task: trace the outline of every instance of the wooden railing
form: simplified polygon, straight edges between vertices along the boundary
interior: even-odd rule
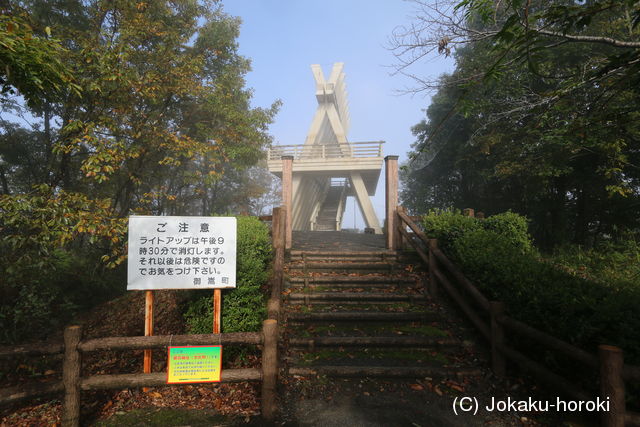
[[[268,303],[268,318],[263,323],[262,332],[230,333],[194,335],[115,337],[82,340],[82,328],[78,326],[70,326],[64,330],[64,343],[40,343],[0,348],[0,358],[10,358],[30,356],[63,356],[62,380],[43,383],[21,385],[0,390],[0,404],[10,404],[39,397],[63,393],[64,397],[62,421],[63,426],[80,426],[81,391],[111,389],[131,387],[150,387],[167,385],[167,372],[106,375],[100,375],[81,377],[82,354],[95,351],[166,349],[169,346],[210,345],[262,345],[261,368],[231,369],[223,369],[221,373],[221,383],[251,381],[262,381],[261,406],[261,415],[266,422],[273,422],[277,411],[277,391],[278,357],[277,353],[278,323],[283,283],[285,217],[286,213],[283,208],[275,208],[272,215],[259,217],[263,221],[271,221],[274,252],[274,266],[271,281],[271,294]]]
[[[115,337],[82,340],[82,326],[68,326],[64,332],[64,344],[34,345],[0,349],[0,357],[9,357],[63,354],[62,380],[43,384],[10,387],[0,391],[0,404],[8,404],[27,399],[64,392],[64,398],[62,420],[63,426],[80,426],[81,391],[135,387],[150,387],[167,385],[167,372],[103,375],[81,377],[82,355],[94,351],[165,349],[169,346],[208,345],[262,345],[262,368],[222,369],[220,382],[263,381],[262,407],[263,417],[271,420],[275,410],[275,387],[265,390],[264,384],[275,384],[277,372],[276,348],[277,344],[277,321],[268,319],[263,322],[262,332],[250,333],[234,333],[190,335]]]
[[[429,278],[427,290],[431,296],[437,296],[440,288],[444,289],[449,297],[456,303],[491,346],[492,369],[497,377],[505,376],[506,360],[510,359],[559,391],[577,400],[589,400],[590,394],[521,352],[505,344],[505,332],[532,340],[543,348],[555,351],[578,363],[597,371],[600,385],[600,397],[610,400],[610,411],[602,413],[602,425],[607,426],[640,425],[640,414],[625,411],[625,383],[640,383],[640,366],[624,365],[623,360],[623,351],[617,347],[606,345],[599,345],[597,355],[592,354],[504,314],[504,303],[488,300],[447,256],[438,247],[437,240],[428,238],[400,206],[397,211],[398,223],[398,241],[409,244],[415,249],[418,255],[428,267]]]
[[[355,142],[339,143],[335,145],[307,145],[303,144],[295,145],[280,145],[271,147],[268,151],[268,160],[280,160],[282,156],[293,156],[294,160],[338,158],[359,158],[382,157],[382,145],[385,141],[376,141],[372,142]]]
[[[282,206],[273,208],[271,225],[272,245],[274,250],[273,271],[271,278],[271,290],[270,297],[267,304],[268,318],[280,321],[282,295],[283,289],[284,275],[283,271],[285,256],[286,209]]]

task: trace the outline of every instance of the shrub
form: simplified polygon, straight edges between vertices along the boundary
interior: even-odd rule
[[[640,316],[637,311],[640,301],[640,288],[637,283],[623,281],[595,282],[558,268],[552,263],[544,260],[535,252],[526,229],[527,219],[510,212],[481,220],[464,217],[446,210],[442,218],[432,218],[439,213],[430,213],[424,221],[431,229],[426,228],[427,235],[441,237],[446,244],[442,247],[460,266],[465,273],[489,299],[503,301],[509,314],[522,321],[593,353],[597,345],[604,343],[621,346],[625,351],[625,359],[632,363],[640,363]],[[446,230],[450,223],[452,230]]]
[[[479,219],[463,215],[461,211],[453,209],[434,209],[423,217],[422,225],[426,234],[430,237],[438,239],[439,246],[447,252],[452,251],[454,242],[466,235],[475,231],[485,230],[494,235],[498,235],[504,237],[503,241],[524,254],[533,251],[532,239],[528,232],[528,220],[524,217],[512,212],[507,212],[484,219]]]
[[[265,296],[260,287],[268,280],[272,249],[268,227],[255,217],[239,216],[237,226],[237,284],[235,289],[223,291],[222,316],[222,327],[224,332],[250,332],[259,330],[266,313]],[[185,317],[189,333],[200,334],[211,333],[212,327],[212,303],[211,292],[199,291],[196,296],[188,305]]]
[[[125,270],[123,264],[122,243],[126,228],[126,219],[109,215],[110,200],[90,200],[78,193],[70,193],[40,185],[27,194],[0,195],[0,288],[0,342],[13,342],[46,337],[53,330],[57,330],[79,310],[86,309],[121,290]],[[101,259],[108,261],[113,270],[109,270]],[[109,252],[117,258],[104,254]]]
[[[548,261],[573,275],[607,284],[614,282],[618,283],[625,282],[640,285],[640,245],[633,236],[628,236],[626,240],[614,242],[606,241],[600,243],[593,248],[586,249],[580,246],[574,245],[556,248],[552,256],[547,257]]]
[[[506,239],[511,246],[521,253],[529,253],[533,251],[533,244],[532,239],[528,231],[528,222],[527,218],[521,215],[509,211],[495,215],[480,221],[483,229],[501,236]]]
[[[30,268],[5,266],[0,267],[0,271],[5,281],[0,288],[0,342],[5,343],[18,342],[31,339],[43,339],[53,330],[59,330],[79,312],[87,309],[121,292],[120,284],[124,281],[124,268],[108,269],[99,261],[100,253],[87,248],[82,254],[67,250],[57,249],[44,256]]]
[[[427,236],[437,239],[440,247],[447,252],[452,249],[451,244],[461,236],[473,230],[481,229],[481,223],[475,218],[462,215],[461,211],[452,208],[448,209],[431,209],[428,214],[423,217],[422,223],[424,231]]]

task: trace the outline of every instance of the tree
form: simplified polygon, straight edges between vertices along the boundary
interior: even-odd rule
[[[89,3],[57,2],[28,1],[21,4],[41,26],[69,36],[61,42],[66,48],[60,51],[61,59],[73,69],[75,79],[84,90],[81,97],[69,92],[63,99],[47,99],[40,110],[31,109],[30,113],[39,115],[41,122],[33,129],[16,129],[14,125],[6,125],[3,146],[15,151],[15,132],[29,132],[38,147],[32,147],[27,151],[42,153],[36,169],[24,157],[4,151],[6,192],[20,193],[27,190],[24,180],[18,178],[21,173],[39,177],[54,191],[58,188],[111,200],[107,215],[125,216],[134,209],[149,209],[154,213],[186,211],[196,194],[202,194],[222,176],[225,164],[233,163],[235,167],[247,167],[257,162],[270,139],[267,127],[278,107],[277,102],[269,109],[250,108],[251,92],[244,88],[243,76],[249,69],[249,61],[237,54],[238,19],[227,17],[218,6],[193,0],[147,3],[131,1],[113,2],[95,0]]]
[[[61,61],[61,56],[64,51],[58,40],[51,38],[51,31],[49,27],[45,27],[42,34],[37,34],[28,21],[28,16],[23,13],[9,14],[4,10],[0,10],[0,86],[2,104],[10,104],[11,97],[19,93],[23,96],[30,107],[34,108],[41,104],[42,99],[55,97],[67,91],[79,94],[80,87],[73,82],[73,77],[69,69]]]
[[[438,81],[439,90],[427,112],[427,120],[414,129],[418,139],[412,155],[417,159],[410,164],[404,174],[407,185],[405,199],[415,201],[414,209],[424,210],[425,206],[471,206],[492,213],[511,208],[532,218],[538,241],[549,246],[569,240],[587,244],[597,237],[619,235],[622,230],[638,228],[638,221],[630,214],[638,204],[640,193],[638,159],[640,136],[637,120],[639,108],[637,86],[626,74],[636,69],[635,61],[623,63],[622,58],[631,58],[639,52],[633,46],[639,35],[632,25],[637,11],[625,12],[625,2],[589,2],[579,5],[557,1],[553,5],[515,2],[499,2],[499,7],[489,2],[461,2],[451,18],[433,14],[419,21],[439,25],[419,39],[428,41],[414,48],[424,53],[430,47],[434,53],[439,40],[442,53],[455,55],[457,66],[453,74]],[[569,16],[590,16],[585,32],[589,42],[570,32],[577,24],[569,17],[570,26],[559,19],[561,9]],[[550,27],[569,35],[560,43],[549,41]],[[613,39],[612,43],[600,41],[603,37]],[[632,30],[629,36],[622,28]],[[532,20],[526,32],[527,20]]]
[[[640,42],[638,35],[638,25],[640,21],[640,7],[636,0],[591,0],[582,2],[564,1],[507,0],[501,1],[473,0],[428,2],[420,0],[414,0],[416,17],[411,24],[397,27],[391,36],[390,47],[397,59],[396,71],[411,76],[418,84],[414,91],[432,90],[438,87],[437,81],[411,71],[414,66],[434,55],[450,55],[458,49],[476,43],[487,42],[491,45],[489,67],[467,78],[490,77],[516,63],[525,61],[534,73],[541,72],[537,64],[550,51],[561,49],[568,44],[584,45],[589,52],[583,52],[579,59],[585,66],[581,73],[571,76],[573,85],[577,83],[587,84],[602,78],[615,76],[619,79],[630,78],[637,83]],[[567,83],[566,90],[570,89],[572,85]]]
[[[272,140],[267,130],[280,104],[276,101],[269,109],[251,108],[251,91],[245,87],[244,75],[251,69],[249,60],[239,55],[237,41],[240,21],[225,14],[217,2],[192,0],[142,2],[130,0],[53,1],[25,0],[6,10],[6,16],[28,16],[31,30],[41,41],[33,45],[53,48],[39,57],[45,65],[63,64],[58,88],[47,66],[22,79],[5,79],[4,83],[25,94],[38,93],[39,102],[22,105],[14,92],[6,91],[13,108],[11,115],[4,109],[0,139],[0,185],[0,252],[11,254],[0,262],[0,273],[8,285],[2,290],[5,301],[14,301],[28,280],[37,283],[42,274],[32,269],[34,262],[44,262],[37,271],[54,270],[56,262],[55,251],[79,254],[78,258],[102,259],[111,268],[123,262],[127,217],[130,213],[165,214],[213,213],[205,195],[231,168],[246,169],[257,163]],[[28,123],[28,128],[15,118],[21,115]],[[58,41],[49,38],[48,34],[58,35]]]

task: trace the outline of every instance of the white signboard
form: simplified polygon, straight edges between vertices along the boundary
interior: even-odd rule
[[[231,288],[236,287],[236,218],[232,217],[160,216],[129,216],[128,252],[128,290]]]

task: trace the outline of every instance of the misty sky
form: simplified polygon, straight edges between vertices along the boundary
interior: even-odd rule
[[[384,155],[400,155],[400,162],[404,161],[414,139],[409,129],[424,117],[424,109],[429,105],[429,98],[422,95],[400,95],[396,92],[414,84],[407,77],[390,75],[395,60],[388,48],[388,39],[394,28],[410,22],[414,7],[412,3],[399,0],[331,0],[323,1],[293,0],[236,0],[223,2],[224,10],[232,16],[239,16],[243,21],[239,42],[241,54],[251,59],[253,71],[247,76],[247,85],[254,89],[254,106],[268,106],[277,98],[284,103],[271,128],[276,144],[302,144],[316,109],[315,84],[310,68],[310,64],[321,64],[327,78],[334,62],[344,62],[351,120],[348,140],[353,142],[385,140]],[[453,69],[453,60],[440,58],[417,66],[413,71],[426,76],[437,76]],[[384,184],[381,178],[373,203],[381,223],[384,216]],[[350,229],[354,224],[353,201],[350,197],[342,226]],[[358,211],[356,226],[362,228],[363,224]]]

